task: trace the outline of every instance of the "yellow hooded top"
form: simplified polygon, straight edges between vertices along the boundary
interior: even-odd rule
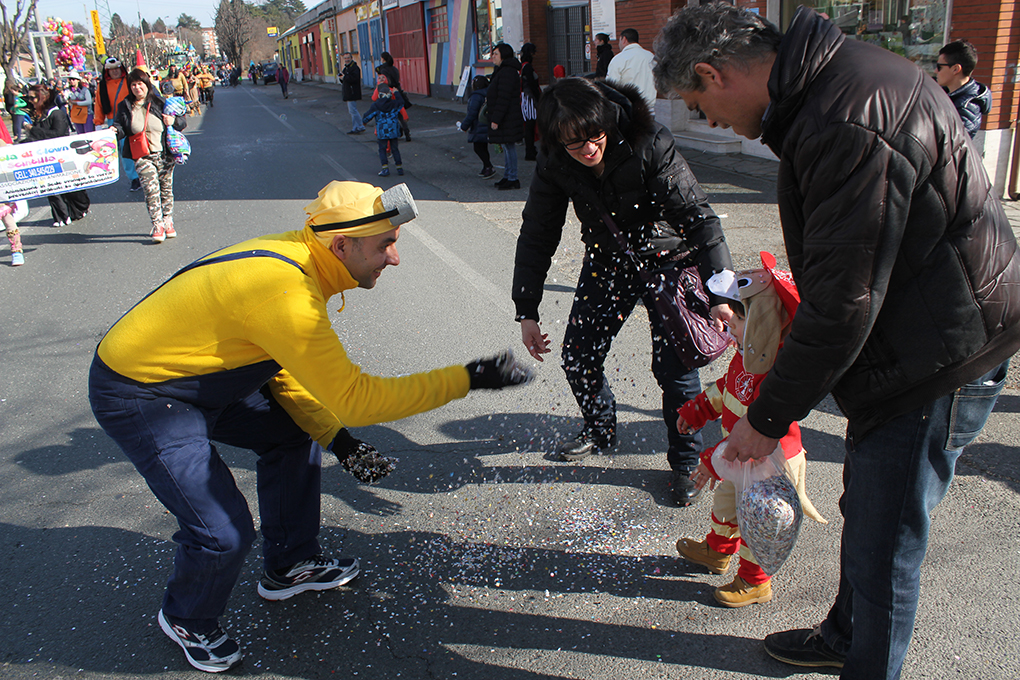
[[[290,263],[271,257],[253,257],[198,267],[173,279],[138,304],[113,326],[98,346],[98,355],[110,369],[137,382],[156,384],[180,378],[210,375],[275,360],[282,369],[269,383],[272,392],[298,425],[325,447],[342,426],[363,426],[394,420],[427,411],[468,394],[469,372],[461,365],[395,378],[384,378],[363,374],[349,359],[329,321],[326,303],[331,296],[357,286],[344,265],[306,228],[302,230],[260,237],[225,248],[207,257],[254,250],[268,250],[284,256],[300,265],[304,273]]]

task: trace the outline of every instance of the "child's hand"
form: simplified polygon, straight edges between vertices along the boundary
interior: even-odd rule
[[[706,484],[710,482],[710,490],[714,490],[717,481],[712,475],[704,463],[700,463],[690,477],[697,489],[702,489]]]
[[[677,422],[676,426],[679,433],[684,434],[688,434],[696,430],[695,428],[688,423],[683,416],[679,416]]]

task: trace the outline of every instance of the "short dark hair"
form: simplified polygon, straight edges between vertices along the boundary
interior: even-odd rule
[[[486,76],[482,75],[478,75],[473,78],[472,83],[472,89],[475,90],[483,89],[488,87],[490,81]]]
[[[610,37],[608,34],[604,33],[598,33],[595,35],[596,39],[600,40],[604,43],[606,43],[610,42]]]
[[[961,72],[963,76],[969,77],[978,63],[978,54],[976,49],[970,42],[963,40],[956,40],[947,44],[940,49],[938,54],[945,56],[948,63],[952,65],[961,65]]]
[[[621,37],[625,38],[630,43],[639,43],[639,34],[637,30],[632,28],[627,28],[620,33]]]
[[[390,66],[394,66],[394,60],[390,53],[386,52],[382,52],[380,55],[381,60]]]
[[[737,317],[741,319],[746,319],[746,314],[745,307],[741,301],[731,299],[727,299],[726,303]]]
[[[504,43],[499,43],[494,47],[494,51],[498,51],[500,53],[501,59],[505,60],[514,57],[514,52],[513,48],[508,45]]]
[[[587,138],[602,132],[613,135],[616,129],[617,112],[616,105],[610,101],[598,86],[584,78],[573,77],[560,79],[545,90],[539,103],[537,125],[540,131],[543,152],[548,158],[560,154],[566,155],[562,145],[568,134],[570,139]]]

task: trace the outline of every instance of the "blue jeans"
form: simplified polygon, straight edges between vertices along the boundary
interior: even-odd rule
[[[173,573],[167,583],[162,607],[167,617],[192,621],[196,629],[208,628],[223,612],[256,536],[248,503],[211,440],[254,451],[258,455],[256,485],[264,544],[263,553],[265,569],[280,569],[318,554],[321,447],[299,428],[262,383],[280,368],[271,362],[234,370],[152,384],[141,384],[112,371],[96,356],[89,373],[89,399],[97,422],[127,455],[156,497],[177,518],[179,529],[172,538],[178,544]]]
[[[701,433],[681,434],[676,427],[678,408],[701,393],[698,369],[689,370],[682,364],[668,341],[659,316],[655,309],[652,295],[632,264],[623,257],[616,257],[607,262],[598,262],[586,253],[563,341],[562,364],[569,385],[579,405],[587,426],[603,432],[616,429],[616,405],[615,398],[604,373],[604,363],[614,339],[639,300],[643,300],[649,314],[652,343],[652,371],[662,391],[662,412],[667,431],[668,448],[667,459],[671,469],[689,473],[697,466],[703,442]]]
[[[121,164],[123,173],[128,180],[135,180],[139,177],[135,168],[135,160],[125,158],[123,154],[124,150],[124,146],[127,138],[118,140],[118,148],[121,160]]]
[[[961,450],[980,433],[1006,379],[1007,361],[982,377],[914,411],[898,417],[869,433],[859,444],[847,441],[843,475],[844,491],[839,504],[844,520],[841,550],[841,578],[835,602],[820,628],[824,641],[836,651],[847,656],[840,678],[858,680],[898,679],[913,631],[919,596],[920,569],[927,549],[931,512],[948,491]]]
[[[359,113],[356,101],[347,101],[348,111],[352,118],[352,130],[357,131],[366,129],[364,125],[362,115]]]
[[[502,143],[505,159],[504,178],[510,181],[514,181],[518,180],[518,163],[516,145],[515,143]]]

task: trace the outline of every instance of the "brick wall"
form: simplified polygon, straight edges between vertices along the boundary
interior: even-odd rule
[[[542,86],[550,85],[549,75],[551,71],[548,60],[548,41],[546,0],[527,0],[522,8],[525,40],[536,45],[537,51],[533,62],[533,66]]]
[[[992,111],[984,118],[983,129],[996,130],[1009,128],[1012,121],[1017,118],[1020,93],[1014,81],[1017,75],[1017,56],[1020,52],[1020,0],[1001,0],[997,3],[986,0],[954,0],[950,34],[950,40],[964,39],[975,45],[980,59],[972,77],[990,87],[993,97]]]

